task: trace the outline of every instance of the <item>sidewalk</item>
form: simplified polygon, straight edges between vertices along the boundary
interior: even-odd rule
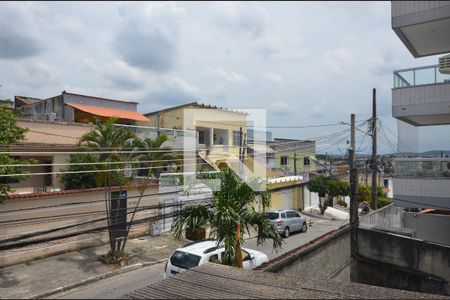
[[[106,254],[109,250],[109,244],[99,246],[94,245],[91,247],[87,248],[15,265],[0,269],[0,299],[9,298],[28,298],[42,294],[64,286],[75,284],[92,277],[123,268],[123,267],[104,264],[97,259],[98,255]],[[146,264],[159,261],[168,258],[171,252],[185,243],[183,240],[179,241],[175,240],[171,235],[166,233],[159,236],[146,236],[129,240],[125,250],[133,256],[128,265],[139,264],[137,263]],[[256,232],[252,228],[250,235],[245,234],[243,238],[248,239],[256,236]],[[20,255],[20,250],[15,254]],[[209,228],[206,233],[209,234]]]
[[[97,260],[97,256],[105,254],[109,251],[109,244],[104,246],[94,247],[37,260],[31,262],[0,269],[0,298],[29,298],[55,289],[64,286],[77,283],[90,277],[103,274],[121,268],[118,266],[113,266],[104,264]],[[126,247],[126,251],[135,257],[128,264],[157,262],[168,257],[172,251],[185,243],[182,241],[176,241],[173,237],[168,234],[163,234],[159,236],[147,236],[129,240]]]

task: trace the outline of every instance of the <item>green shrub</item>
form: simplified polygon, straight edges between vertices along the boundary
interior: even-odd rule
[[[377,207],[378,209],[383,207],[392,203],[392,199],[390,199],[386,197],[378,197],[377,200]]]
[[[96,172],[90,172],[84,173],[81,171],[94,171],[98,169],[98,165],[90,164],[79,164],[75,165],[71,165],[67,171],[80,171],[83,173],[67,173],[59,175],[61,181],[64,185],[66,189],[79,189],[92,188],[97,187],[96,178]],[[69,163],[97,163],[98,159],[96,155],[83,153],[79,154],[71,155]]]
[[[347,203],[346,202],[342,200],[338,200],[337,203],[339,205],[345,207],[347,207]]]

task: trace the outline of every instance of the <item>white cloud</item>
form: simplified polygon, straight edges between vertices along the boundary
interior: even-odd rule
[[[268,11],[258,3],[248,2],[241,2],[237,3],[233,2],[218,2],[214,4],[215,20],[215,24],[225,32],[233,36],[239,36],[240,38],[253,39],[263,36],[267,28],[267,23],[270,16]]]
[[[272,103],[269,108],[270,110],[271,111],[277,115],[286,115],[292,113],[292,108],[290,104],[284,101],[276,101]]]
[[[167,3],[154,2],[143,4],[134,4],[131,6],[124,7],[119,11],[122,18],[122,24],[115,36],[114,43],[114,47],[118,54],[129,64],[144,69],[160,72],[164,72],[173,68],[176,62],[180,30],[180,22],[181,18],[184,14],[184,10],[174,3]]]
[[[207,67],[206,70],[207,74],[212,75],[218,78],[227,82],[232,83],[246,85],[249,83],[248,79],[243,74],[232,71],[227,71],[222,68],[215,68]]]
[[[284,85],[284,80],[282,76],[281,75],[269,72],[267,72],[263,74],[264,78],[271,82],[272,83],[278,86],[280,86]]]

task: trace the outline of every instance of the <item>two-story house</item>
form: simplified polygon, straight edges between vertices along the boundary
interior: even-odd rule
[[[247,138],[247,114],[245,113],[220,107],[208,105],[196,102],[192,102],[178,106],[168,108],[144,114],[149,120],[149,126],[160,128],[166,128],[181,129],[187,131],[192,130],[196,130],[196,137],[193,145],[183,145],[183,147],[194,148],[199,156],[212,167],[217,170],[225,166],[227,160],[231,158],[239,158],[240,145],[245,145]]]

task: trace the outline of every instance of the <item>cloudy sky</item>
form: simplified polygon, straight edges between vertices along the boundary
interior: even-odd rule
[[[194,101],[234,108],[267,108],[268,125],[309,125],[333,123],[350,120],[350,113],[356,113],[358,121],[370,117],[372,88],[378,88],[378,112],[382,122],[394,133],[390,135],[393,146],[380,136],[380,152],[391,152],[396,147],[397,121],[391,117],[392,70],[437,63],[437,57],[414,59],[391,29],[390,2],[244,3],[103,3],[39,3],[1,2],[0,8],[0,98],[11,98],[15,95],[21,95],[46,98],[66,91],[118,99],[139,101],[139,112],[145,112]],[[403,142],[421,150],[438,149],[450,149],[450,131],[448,127],[412,129]],[[296,129],[272,129],[274,136],[294,138],[311,138],[345,129],[343,126]],[[345,151],[345,140],[340,147],[325,148],[337,141],[319,144],[319,150],[334,152]],[[362,150],[370,151],[367,138],[362,142],[362,132],[357,138]]]

